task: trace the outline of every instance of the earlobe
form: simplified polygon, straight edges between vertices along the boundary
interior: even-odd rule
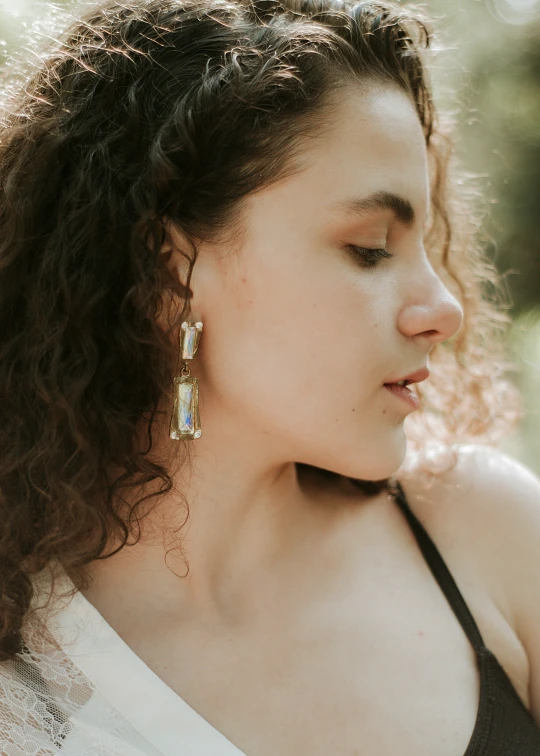
[[[166,220],[164,224],[164,240],[160,252],[160,259],[163,266],[166,270],[170,279],[182,290],[186,292],[185,296],[193,296],[191,290],[187,290],[187,281],[191,265],[196,256],[196,251],[193,244],[181,230],[170,220]]]

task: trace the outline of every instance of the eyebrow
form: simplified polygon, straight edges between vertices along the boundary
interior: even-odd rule
[[[408,227],[412,226],[415,221],[415,212],[413,207],[409,201],[393,193],[385,191],[379,191],[362,198],[354,198],[342,201],[336,204],[335,208],[350,215],[365,215],[374,210],[388,210],[392,211],[398,221]]]

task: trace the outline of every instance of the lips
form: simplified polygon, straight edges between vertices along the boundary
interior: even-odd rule
[[[414,411],[420,407],[420,402],[419,398],[415,392],[404,386],[393,384],[385,384],[384,387],[386,390],[407,403]]]
[[[418,383],[428,378],[430,373],[429,369],[427,367],[423,367],[415,372],[399,377],[390,380],[384,383],[384,385],[392,385],[397,383],[401,381],[405,381],[405,385],[412,383]]]

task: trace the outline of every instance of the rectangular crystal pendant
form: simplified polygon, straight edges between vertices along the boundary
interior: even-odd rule
[[[193,359],[197,350],[202,328],[202,324],[198,323],[199,324],[190,325],[183,323],[181,331],[181,337],[182,341],[181,346],[181,355],[182,359]]]
[[[184,438],[190,438],[192,439],[201,437],[201,430],[199,414],[199,393],[198,378],[191,376],[176,376],[174,379],[174,403],[170,426],[170,438],[177,440]]]

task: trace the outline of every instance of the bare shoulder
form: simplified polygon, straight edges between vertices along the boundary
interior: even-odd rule
[[[533,471],[509,455],[495,448],[476,444],[463,444],[449,448],[433,447],[426,454],[410,462],[397,476],[402,484],[412,509],[436,542],[460,586],[469,586],[470,597],[480,596],[483,590],[500,614],[526,655],[527,698],[536,720],[540,723],[540,479]],[[507,653],[510,666],[516,665],[513,681],[526,673],[512,649],[501,640],[502,656]],[[427,476],[422,472],[428,464],[443,471],[434,476]]]

